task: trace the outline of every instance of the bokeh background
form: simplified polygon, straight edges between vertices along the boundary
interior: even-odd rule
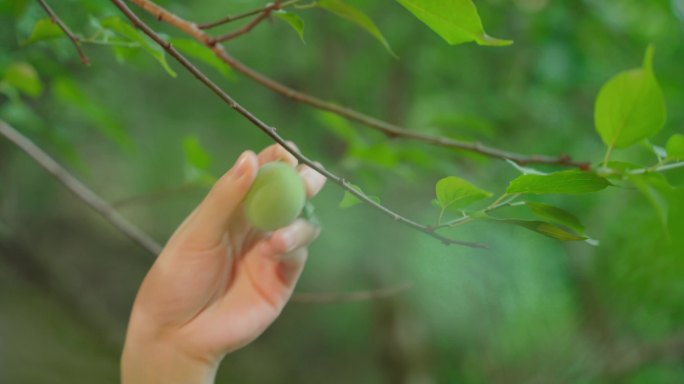
[[[297,290],[321,294],[411,286],[388,298],[357,302],[291,303],[279,319],[257,342],[225,358],[217,382],[221,383],[684,383],[684,197],[669,200],[669,229],[664,229],[652,204],[633,188],[611,188],[589,196],[540,198],[577,213],[600,246],[559,242],[519,228],[480,224],[458,228],[452,236],[489,243],[489,251],[444,246],[428,237],[399,225],[364,206],[340,209],[341,189],[329,184],[313,202],[323,228]],[[540,0],[481,0],[476,2],[489,34],[515,40],[513,47],[449,46],[394,1],[349,1],[372,16],[400,58],[393,58],[364,31],[321,10],[303,10],[306,44],[285,24],[277,19],[226,45],[229,51],[247,64],[291,86],[401,125],[463,139],[478,140],[523,153],[568,154],[597,164],[605,151],[593,128],[593,103],[600,86],[616,72],[639,66],[648,43],[656,45],[655,70],[668,103],[668,124],[653,142],[659,145],[684,126],[684,2],[677,0],[562,1]],[[171,78],[151,56],[137,50],[85,44],[92,66],[82,66],[66,38],[22,45],[37,20],[45,16],[35,1],[0,0],[0,71],[18,61],[35,67],[43,89],[33,97],[0,95],[0,116],[44,148],[146,232],[162,243],[204,195],[206,174],[220,175],[244,149],[260,149],[271,143],[265,136],[223,104],[173,62],[178,78]],[[118,362],[131,302],[152,258],[76,199],[5,139],[0,140],[0,383],[102,383],[118,381]],[[409,217],[434,223],[439,212],[431,205],[436,180],[455,174],[500,194],[517,172],[509,164],[470,154],[387,138],[364,127],[292,102],[234,74],[203,66],[230,94],[313,157]],[[51,1],[75,32],[89,37],[97,19],[119,14],[110,3],[93,0]],[[204,20],[261,6],[261,1],[159,1],[189,19]],[[648,164],[653,155],[641,147],[615,153],[615,158]],[[684,184],[684,171],[666,174],[672,185]],[[178,32],[147,18],[159,30],[178,38]]]

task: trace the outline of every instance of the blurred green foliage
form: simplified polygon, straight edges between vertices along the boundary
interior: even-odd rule
[[[500,214],[558,221],[581,235],[584,230],[601,244],[561,243],[520,228],[486,221],[452,229],[450,236],[489,243],[489,251],[447,247],[424,235],[398,225],[362,205],[340,210],[343,192],[330,184],[313,202],[323,229],[298,289],[304,292],[334,292],[372,289],[411,282],[412,288],[388,299],[349,303],[311,304],[292,302],[271,329],[252,345],[225,358],[218,382],[261,383],[559,383],[676,383],[684,380],[681,345],[684,320],[684,170],[680,168],[658,175],[640,175],[596,193],[576,196],[531,196],[537,207],[505,206]],[[656,47],[653,68],[668,109],[666,124],[650,141],[611,153],[614,167],[657,164],[659,146],[681,159],[681,136],[684,124],[684,16],[682,0],[621,1],[476,0],[486,31],[516,41],[511,47],[450,46],[395,1],[347,1],[367,14],[400,59],[394,58],[359,27],[321,9],[293,10],[304,22],[306,44],[279,18],[225,45],[228,51],[249,65],[286,84],[404,126],[461,139],[475,140],[522,153],[567,154],[595,165],[603,161],[605,149],[594,128],[594,104],[600,88],[617,73],[637,67],[649,43]],[[7,121],[57,158],[130,219],[162,243],[201,198],[209,181],[226,170],[241,151],[268,146],[269,140],[203,88],[148,39],[139,37],[110,3],[96,0],[51,1],[56,12],[81,37],[92,64],[83,67],[70,42],[51,27],[37,1],[0,0],[0,119]],[[118,357],[133,296],[152,259],[71,196],[19,151],[0,139],[0,383],[74,383],[115,382],[118,377]],[[520,172],[505,162],[419,143],[391,139],[361,126],[289,101],[213,62],[207,51],[168,26],[146,18],[238,100],[312,157],[407,216],[435,225],[441,209],[431,206],[437,181],[448,176],[459,177],[499,196]],[[190,20],[207,21],[264,5],[254,0],[187,3],[167,0],[158,2]],[[546,173],[558,168],[535,167]]]

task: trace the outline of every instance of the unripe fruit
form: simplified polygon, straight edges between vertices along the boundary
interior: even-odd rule
[[[244,205],[246,217],[250,224],[259,229],[270,231],[283,227],[293,222],[303,209],[306,199],[305,187],[302,179],[292,166],[279,162],[271,162],[262,166],[259,170],[252,186],[246,197]]]

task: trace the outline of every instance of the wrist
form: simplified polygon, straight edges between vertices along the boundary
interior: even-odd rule
[[[127,339],[121,358],[121,384],[182,384],[209,384],[214,382],[215,377],[219,362],[212,362],[193,357],[169,343],[152,342],[148,343],[132,342]]]

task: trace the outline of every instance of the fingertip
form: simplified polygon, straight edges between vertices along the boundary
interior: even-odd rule
[[[280,257],[284,261],[278,264],[276,272],[281,282],[292,289],[293,289],[304,267],[308,258],[308,249],[305,247],[293,251]]]
[[[273,144],[260,152],[258,156],[258,161],[260,165],[263,165],[270,162],[281,161],[289,164],[295,166],[297,165],[298,161],[295,156],[290,153],[286,148],[278,144]]]
[[[287,139],[286,144],[297,152],[300,153],[300,149],[299,148],[295,143],[296,142],[290,141],[292,140],[288,140]]]
[[[319,172],[308,166],[300,166],[299,173],[303,180],[306,188],[306,193],[309,198],[314,196],[320,192],[324,185],[327,180],[325,176],[319,173]]]
[[[224,239],[229,221],[247,193],[256,176],[258,168],[258,162],[254,151],[245,151],[237,159],[234,166],[217,180],[207,195],[174,235],[201,247],[215,245]]]
[[[217,181],[212,189],[218,195],[223,196],[224,192],[227,190],[240,192],[247,189],[254,179],[258,168],[258,162],[253,151],[247,150],[242,153],[235,162],[235,165],[222,176]]]
[[[244,166],[253,169],[258,168],[258,161],[257,156],[254,151],[250,150],[246,150],[241,154],[236,163],[236,167]]]
[[[303,219],[298,219],[293,223],[286,227],[279,229],[273,233],[269,241],[272,249],[279,255],[286,254],[295,250],[306,246],[316,238],[320,232],[320,229]]]
[[[255,152],[251,150],[246,150],[242,155],[244,163],[244,168],[242,176],[251,183],[256,175],[258,170],[259,166],[258,158]]]

